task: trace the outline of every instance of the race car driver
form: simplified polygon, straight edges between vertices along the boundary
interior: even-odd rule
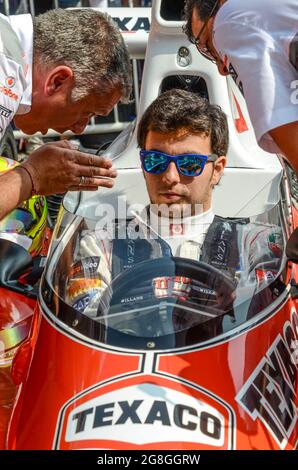
[[[219,107],[211,104],[196,94],[181,90],[174,89],[161,94],[148,108],[141,119],[138,129],[138,144],[141,149],[140,156],[144,176],[151,204],[125,226],[126,236],[123,236],[123,227],[118,226],[117,231],[121,236],[110,235],[99,228],[95,231],[86,232],[81,238],[77,261],[71,266],[67,286],[67,302],[77,309],[89,315],[96,315],[98,301],[101,295],[119,273],[132,268],[141,261],[168,256],[173,256],[203,261],[225,272],[236,283],[241,271],[250,272],[256,277],[255,269],[258,265],[260,256],[263,262],[279,258],[282,253],[282,243],[279,229],[271,226],[255,226],[245,219],[234,221],[216,216],[212,210],[212,190],[219,183],[225,167],[228,144],[228,127],[226,117]],[[160,297],[171,295],[180,296],[190,289],[187,278],[176,278],[163,283],[154,282],[154,295]],[[130,299],[121,299],[127,303]]]
[[[107,14],[92,10],[80,10],[72,11],[56,9],[35,18],[33,23],[30,15],[19,15],[7,17],[0,15],[0,52],[1,56],[0,77],[0,139],[11,121],[26,134],[33,134],[38,131],[45,134],[50,127],[60,133],[70,130],[77,134],[82,133],[92,115],[108,115],[115,104],[121,99],[125,100],[129,97],[131,89],[131,78],[129,57],[120,32]],[[0,219],[22,202],[35,194],[49,194],[62,193],[68,190],[96,190],[98,186],[113,187],[113,179],[116,175],[110,160],[85,154],[73,149],[70,143],[62,141],[41,147],[34,152],[25,163],[0,177]]]

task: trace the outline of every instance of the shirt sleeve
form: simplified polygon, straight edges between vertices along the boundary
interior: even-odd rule
[[[296,70],[291,64],[285,50],[268,33],[249,23],[240,23],[232,21],[215,24],[214,37],[214,45],[222,58],[228,57],[228,64],[232,65],[241,81],[248,109],[258,143],[263,149],[274,153],[280,151],[267,132],[281,126],[298,120],[298,105],[295,101],[294,96],[293,84],[298,78]]]
[[[24,89],[25,79],[21,65],[9,58],[4,54],[0,52],[0,58],[1,62],[0,69],[0,140],[2,139],[6,129],[16,113],[18,109]]]

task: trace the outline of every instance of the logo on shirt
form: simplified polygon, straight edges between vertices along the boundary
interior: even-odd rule
[[[182,298],[190,293],[192,281],[193,280],[184,276],[179,276],[171,277],[166,276],[162,277],[154,278],[152,282],[154,293],[157,298],[172,297]]]
[[[15,78],[13,76],[9,76],[5,79],[5,83],[6,87],[11,88],[13,88],[15,84]]]
[[[282,236],[278,233],[271,233],[268,238],[268,246],[271,252],[277,257],[281,257],[282,255],[283,247],[283,243],[281,237]]]
[[[15,93],[11,91],[11,89],[3,85],[0,85],[0,93],[1,93],[9,97],[10,98],[15,101],[19,101],[19,96]]]
[[[180,236],[184,235],[185,231],[184,229],[184,225],[182,224],[170,224],[170,236]]]
[[[298,80],[293,80],[291,84],[291,89],[294,89],[293,93],[291,95],[291,103],[296,104],[298,104]]]
[[[9,109],[1,105],[0,106],[0,115],[4,117],[5,118],[9,118],[10,114],[11,116],[12,111]]]
[[[289,56],[291,64],[292,64],[297,71],[298,73],[298,32],[291,42],[289,50]]]

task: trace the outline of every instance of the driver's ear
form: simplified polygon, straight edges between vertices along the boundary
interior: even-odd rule
[[[216,186],[219,182],[221,178],[224,171],[225,167],[227,163],[227,159],[226,156],[221,156],[214,162],[213,167],[213,173],[211,179],[211,183],[212,187]]]

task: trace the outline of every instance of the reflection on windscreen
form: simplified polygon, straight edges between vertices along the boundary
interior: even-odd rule
[[[154,344],[159,338],[159,347],[163,347],[162,338],[167,338],[166,347],[174,347],[192,344],[215,337],[238,326],[253,317],[273,302],[284,286],[280,277],[283,249],[283,236],[279,219],[279,211],[277,207],[266,213],[250,219],[231,220],[215,218],[209,228],[204,242],[199,251],[193,249],[194,240],[182,240],[192,249],[180,250],[183,256],[177,256],[178,251],[173,252],[173,245],[170,241],[152,233],[147,224],[142,227],[142,220],[118,221],[106,230],[97,223],[77,217],[67,239],[58,246],[56,260],[48,270],[46,278],[61,304],[57,313],[58,317],[64,308],[71,313],[69,323],[72,327],[73,318],[89,318],[92,325],[96,322],[101,327],[100,340],[134,348],[132,338],[144,339],[145,344]],[[94,326],[83,333],[93,335]],[[68,322],[68,314],[63,313],[63,321]]]

